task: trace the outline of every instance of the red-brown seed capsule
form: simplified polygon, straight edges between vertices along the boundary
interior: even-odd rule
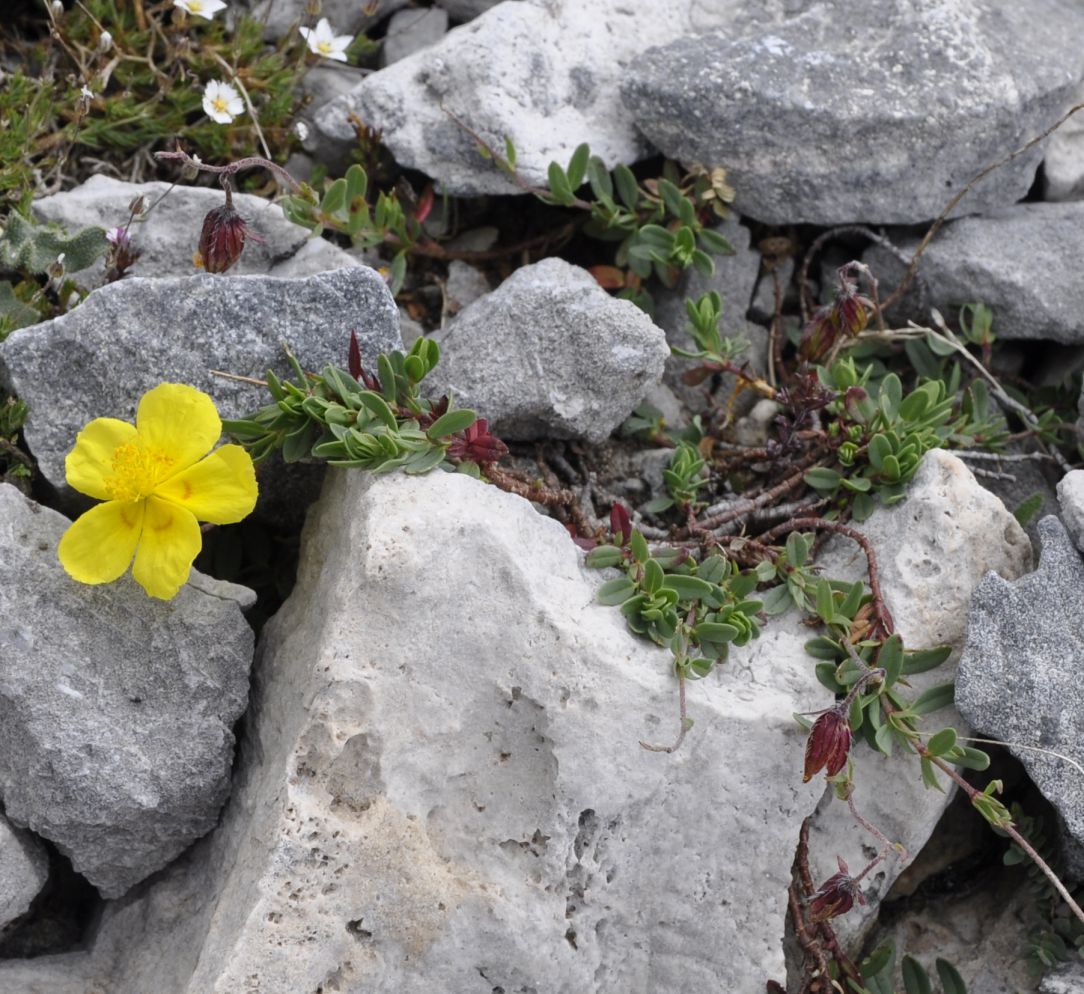
[[[201,233],[198,252],[204,269],[210,273],[221,273],[226,271],[236,263],[241,255],[246,241],[247,229],[245,221],[232,205],[232,198],[227,194],[227,203],[210,211],[205,217]]]
[[[810,921],[816,923],[840,916],[850,910],[857,898],[859,904],[864,905],[866,901],[860,889],[858,881],[850,875],[847,865],[841,857],[836,856],[840,872],[828,878],[821,886],[811,900],[809,905]]]
[[[806,743],[803,781],[807,782],[822,768],[826,768],[827,776],[835,776],[846,764],[852,740],[852,735],[847,715],[838,706],[824,712],[818,717],[811,730]]]

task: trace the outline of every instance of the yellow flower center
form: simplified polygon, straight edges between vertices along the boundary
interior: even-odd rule
[[[191,13],[201,13],[203,10],[203,0],[189,0],[188,8]]]
[[[212,100],[212,105],[217,113],[229,113],[228,101],[221,97],[217,97]]]
[[[317,41],[317,47],[321,54],[326,55],[331,54],[332,50],[332,44],[328,41]]]
[[[106,492],[111,500],[128,502],[144,499],[152,494],[155,488],[168,474],[169,469],[173,466],[175,459],[159,449],[144,446],[136,442],[119,445],[115,450],[112,459],[112,474],[104,483]]]

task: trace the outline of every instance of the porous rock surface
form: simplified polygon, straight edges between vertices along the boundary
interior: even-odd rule
[[[0,771],[0,793],[8,819],[52,841],[105,897],[117,897],[168,862],[213,827],[228,792],[234,741],[232,727],[245,708],[254,635],[240,611],[254,600],[250,591],[195,574],[172,602],[149,599],[129,577],[109,586],[84,586],[68,578],[56,558],[56,546],[69,521],[58,513],[35,504],[10,485],[0,484]]]
[[[576,147],[585,141],[609,166],[642,158],[648,148],[623,103],[617,85],[647,48],[688,34],[724,27],[731,31],[780,18],[787,5],[781,0],[753,5],[741,0],[670,0],[666,3],[629,4],[626,0],[524,0],[499,4],[448,34],[441,42],[368,77],[349,94],[331,102],[314,115],[317,127],[329,144],[345,147],[357,139],[347,117],[352,112],[381,130],[398,163],[426,172],[451,194],[517,193],[522,191],[505,174],[479,155],[473,131],[503,156],[507,137],[517,149],[517,169],[528,182],[544,186],[550,161],[567,163]]]
[[[29,832],[17,828],[4,816],[0,814],[0,932],[10,923],[25,913],[48,879],[48,857],[41,842]],[[0,501],[7,494],[0,490]]]
[[[995,334],[1002,340],[1045,340],[1068,344],[1084,343],[1084,325],[1079,318],[1084,309],[1084,289],[1074,262],[1084,250],[1084,201],[1058,203],[1023,203],[998,210],[986,216],[960,219],[947,224],[923,253],[919,273],[928,286],[928,304],[952,320],[962,304],[979,300],[993,309]],[[896,286],[907,267],[895,255],[875,246],[862,257],[885,287]],[[909,316],[928,325],[930,314],[918,312],[913,291],[906,296],[893,315],[900,320]],[[899,242],[905,258],[909,258],[919,243],[917,237]]]
[[[1039,523],[1041,554],[1037,570],[1012,583],[995,575],[988,576],[974,593],[969,618],[967,640],[957,679],[956,702],[961,713],[980,732],[1003,741],[1024,766],[1030,778],[1055,807],[1068,833],[1066,851],[1071,873],[1078,878],[1084,871],[1084,793],[1080,788],[1080,764],[1084,763],[1084,694],[1079,676],[1084,661],[1084,627],[1081,620],[1081,592],[1084,588],[1084,562],[1059,519],[1050,515]]]
[[[433,391],[450,390],[459,405],[476,409],[498,436],[509,439],[580,438],[601,443],[632,411],[652,385],[659,383],[669,352],[664,334],[635,304],[610,297],[587,272],[555,257],[516,270],[499,288],[471,304],[434,337],[440,345],[443,358],[431,377]]]
[[[780,944],[795,827],[813,808],[823,787],[800,781],[804,736],[790,714],[827,703],[801,645],[807,635],[801,624],[777,628],[690,693],[691,741],[675,756],[644,751],[637,740],[672,741],[677,729],[677,691],[668,654],[630,636],[618,611],[594,603],[599,573],[582,569],[579,553],[558,523],[537,514],[527,502],[457,474],[378,477],[333,471],[305,530],[297,587],[262,637],[233,796],[214,835],[131,899],[110,905],[90,951],[39,961],[0,963],[0,990],[25,990],[46,979],[65,994],[75,979],[115,994],[232,994],[237,991],[476,992],[542,990],[558,994],[759,989],[783,970]]]
[[[668,158],[727,167],[741,213],[770,224],[917,223],[937,216],[954,193],[983,168],[1042,131],[1061,115],[1084,71],[1079,39],[1084,33],[1084,12],[1065,0],[1039,0],[1025,5],[989,0],[884,0],[856,5],[804,3],[798,15],[750,35],[728,30],[675,40],[653,39],[659,47],[630,64],[621,84],[625,102],[642,134]],[[958,213],[982,213],[1026,195],[1043,152],[1039,145],[994,173],[960,205]]]
[[[1084,470],[1072,470],[1064,475],[1057,485],[1057,494],[1062,520],[1070,536],[1078,549],[1084,552]]]
[[[97,289],[73,312],[12,334],[0,346],[0,384],[30,405],[24,436],[45,478],[56,487],[64,487],[64,459],[85,423],[101,415],[132,421],[139,398],[147,390],[163,381],[188,383],[212,395],[222,418],[238,418],[271,402],[264,389],[211,374],[212,369],[261,379],[269,367],[281,376],[295,377],[282,347],[285,342],[306,370],[318,371],[330,362],[345,368],[351,331],[357,331],[364,361],[374,366],[377,353],[401,347],[396,308],[383,280],[370,268],[351,268],[294,280],[255,276],[204,275],[163,279],[129,279]]]
[[[128,183],[97,174],[78,187],[39,199],[33,202],[33,211],[42,221],[53,221],[70,232],[87,225],[109,229],[129,223],[129,204],[142,195],[151,209],[130,224],[131,244],[142,253],[128,272],[132,276],[154,277],[191,276],[198,272],[193,260],[206,213],[223,205],[225,198],[221,188],[173,186],[166,182]],[[359,265],[350,254],[321,238],[311,239],[308,230],[287,220],[279,206],[254,195],[235,193],[232,202],[251,230],[239,260],[230,270],[231,275],[259,274],[299,277],[327,270]],[[80,286],[91,289],[104,284],[105,264],[102,258],[89,268],[70,274]]]
[[[1053,134],[1047,144],[1043,161],[1043,196],[1047,201],[1076,200],[1084,199],[1084,111],[1077,111]],[[1071,104],[1084,103],[1084,81],[1073,94]]]
[[[907,649],[951,645],[954,653],[942,666],[907,678],[911,689],[901,688],[907,696],[916,696],[929,687],[953,681],[968,627],[968,604],[987,574],[1001,584],[1024,575],[1031,567],[1031,545],[1024,531],[998,498],[981,486],[962,460],[942,450],[933,450],[925,455],[902,503],[877,510],[860,528],[876,551],[880,581],[887,605]],[[862,743],[853,750],[856,789],[854,799],[859,812],[895,842],[901,842],[913,857],[924,846],[952,796],[951,784],[941,777],[946,793],[925,788],[914,757],[881,755]],[[836,856],[841,855],[856,874],[880,845],[856,825],[846,805],[827,791],[813,820],[810,833],[810,864],[818,884],[837,871]],[[868,905],[855,907],[832,924],[845,947],[853,947],[877,917],[877,905],[904,867],[891,856],[862,882]],[[824,576],[849,580],[867,579],[866,558],[854,541],[838,536],[826,547],[819,561]],[[931,731],[952,725],[961,734],[969,734],[958,712],[951,705],[926,717],[925,724]]]

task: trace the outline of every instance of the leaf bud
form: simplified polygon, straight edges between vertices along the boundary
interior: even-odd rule
[[[147,208],[147,203],[146,199],[143,195],[139,195],[130,202],[128,209],[131,215],[138,216],[144,213]]]

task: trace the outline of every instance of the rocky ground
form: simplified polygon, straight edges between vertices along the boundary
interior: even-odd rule
[[[320,12],[337,31],[381,39],[367,66],[311,58],[285,167],[315,185],[373,151],[356,122],[380,132],[383,158],[424,229],[398,280],[391,261],[403,243],[347,238],[329,222],[313,233],[273,188],[232,195],[250,236],[228,274],[193,270],[203,217],[223,202],[220,188],[187,182],[172,162],[105,168],[87,152],[55,190],[32,197],[31,217],[68,230],[122,226],[139,196],[155,206],[131,228],[139,256],[117,280],[102,262],[35,274],[54,312],[0,334],[0,389],[28,405],[0,491],[0,988],[12,994],[293,994],[299,992],[506,994],[825,992],[824,958],[860,965],[889,942],[899,963],[865,979],[870,994],[919,990],[905,953],[957,994],[934,960],[952,962],[970,994],[1084,992],[1079,927],[1027,862],[1019,862],[946,776],[855,731],[852,806],[818,776],[801,779],[808,732],[796,718],[830,708],[846,693],[806,650],[822,611],[749,608],[764,631],[679,693],[693,723],[674,752],[640,747],[674,741],[679,704],[673,652],[636,635],[597,592],[617,572],[589,568],[584,549],[614,540],[614,501],[653,544],[721,550],[751,577],[759,561],[782,581],[787,524],[834,512],[814,549],[819,576],[881,587],[854,624],[855,640],[877,633],[876,599],[908,649],[951,648],[942,666],[908,675],[908,695],[931,701],[953,680],[932,724],[991,752],[989,771],[962,771],[979,790],[996,777],[1015,820],[1073,889],[1084,877],[1084,614],[1084,472],[1075,416],[1084,358],[1084,112],[1036,143],[1084,94],[1084,10],[1069,0],[877,0],[845,11],[832,2],[553,0],[324,1]],[[73,583],[56,558],[58,538],[90,501],[67,484],[64,456],[93,417],[132,418],[139,395],[166,380],[209,392],[224,418],[240,418],[269,400],[254,379],[292,375],[284,343],[306,371],[346,365],[352,332],[365,368],[424,333],[442,348],[428,388],[476,411],[512,451],[486,481],[461,473],[376,474],[273,458],[259,467],[260,500],[251,521],[212,530],[189,581],[173,601],[150,600],[130,577],[95,588]],[[887,329],[932,328],[967,344],[948,404],[977,423],[974,381],[988,382],[1000,448],[960,429],[919,453],[905,485],[861,515],[803,475],[824,454],[800,448],[831,419],[799,367],[811,323],[839,290],[836,269],[856,260],[865,293],[887,300],[921,247],[919,277],[886,308]],[[575,205],[538,202],[584,141],[608,171],[627,164],[639,181],[662,175],[663,161],[723,168],[734,199],[726,216],[696,216],[732,249],[706,270],[657,267],[642,281],[573,221]],[[865,313],[866,338],[839,344],[884,375],[945,377],[949,355],[882,334]],[[714,291],[724,300],[718,330],[746,348],[709,368],[670,349],[692,349],[686,301]],[[683,429],[713,471],[690,515],[659,508]],[[253,0],[218,15],[226,25],[248,8],[272,46],[314,20],[301,0]],[[860,899],[823,929],[808,913],[841,859],[857,874]],[[997,341],[964,338],[961,304],[990,307]],[[1,276],[20,273],[0,241]],[[496,163],[510,140],[515,169]],[[648,287],[651,311],[629,300]]]

